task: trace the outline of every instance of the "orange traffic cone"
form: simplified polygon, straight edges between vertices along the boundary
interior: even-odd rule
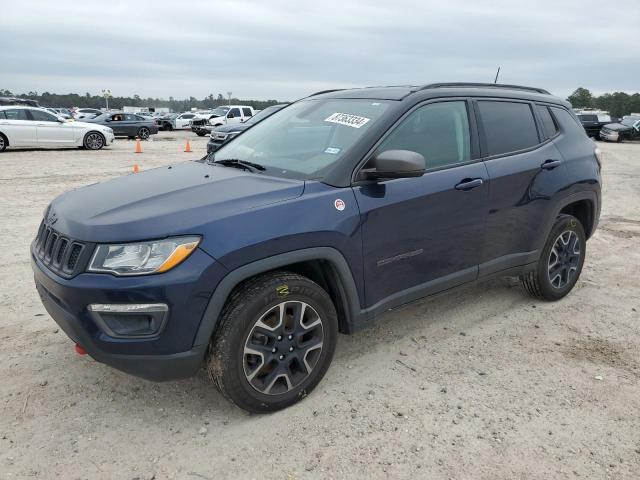
[[[137,136],[136,138],[136,144],[134,153],[143,153],[140,140]]]
[[[139,173],[139,168],[138,164],[134,164],[133,167],[133,173]]]
[[[191,153],[192,151],[190,146],[190,142],[188,139],[187,141],[184,152],[187,153]]]

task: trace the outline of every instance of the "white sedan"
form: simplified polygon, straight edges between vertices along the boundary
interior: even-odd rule
[[[67,121],[41,108],[17,106],[2,106],[0,110],[0,152],[9,147],[35,147],[46,148],[69,147],[82,147],[92,150],[98,150],[114,142],[114,134],[111,128],[97,124]]]

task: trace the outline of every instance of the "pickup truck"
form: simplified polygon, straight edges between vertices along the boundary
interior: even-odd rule
[[[252,107],[244,105],[232,105],[228,106],[221,106],[204,115],[198,115],[190,122],[191,130],[199,136],[204,136],[210,134],[213,128],[224,125],[228,125],[236,123],[241,123],[252,117],[256,112]]]

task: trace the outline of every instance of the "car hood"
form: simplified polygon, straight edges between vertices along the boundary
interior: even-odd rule
[[[604,125],[605,126],[603,127],[613,131],[620,131],[631,130],[633,127],[628,126],[620,123],[611,123]]]
[[[63,194],[52,202],[47,213],[47,219],[55,219],[54,228],[63,234],[79,240],[90,242],[122,242],[160,238],[182,234],[201,234],[208,224],[243,211],[299,197],[304,189],[304,182],[251,173],[234,168],[191,162],[186,162],[175,166],[163,167],[88,186]]]
[[[214,131],[217,132],[222,132],[224,133],[236,131],[243,131],[250,127],[252,125],[243,123],[238,123],[240,124],[235,124],[220,126],[215,128]]]
[[[70,125],[74,127],[83,128],[94,128],[96,125],[105,126],[104,124],[96,122],[90,122],[86,120],[88,119],[81,119],[80,121],[66,122],[64,123]]]

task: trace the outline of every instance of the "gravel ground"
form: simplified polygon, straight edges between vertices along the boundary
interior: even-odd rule
[[[28,249],[47,203],[61,192],[130,172],[135,162],[142,170],[203,156],[206,140],[187,132],[162,133],[143,145],[143,155],[133,155],[134,143],[122,140],[100,152],[24,150],[0,153],[0,234],[4,244],[0,256],[0,478],[124,479],[325,478],[531,479],[536,478],[637,479],[640,475],[640,196],[640,144],[599,144],[604,153],[604,200],[601,225],[589,244],[582,278],[569,296],[556,304],[531,301],[514,282],[496,281],[417,303],[387,314],[375,327],[351,336],[340,336],[335,360],[324,380],[308,398],[285,411],[263,416],[249,415],[227,403],[202,374],[187,380],[159,385],[125,375],[74,353],[72,342],[56,327],[39,302],[31,276]],[[190,138],[194,154],[183,153],[185,139]]]

